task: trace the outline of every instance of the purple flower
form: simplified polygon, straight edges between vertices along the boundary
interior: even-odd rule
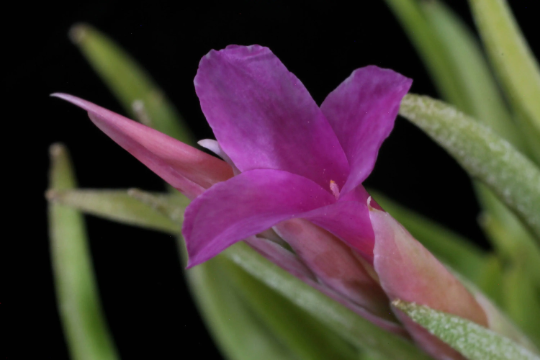
[[[220,51],[212,51],[201,60],[195,80],[195,87],[205,116],[213,131],[220,146],[241,174],[215,185],[193,201],[186,211],[184,232],[190,257],[189,266],[193,266],[214,256],[232,244],[268,229],[281,222],[295,218],[306,219],[332,233],[360,253],[370,263],[373,259],[373,232],[369,219],[367,204],[368,195],[361,184],[372,171],[379,148],[392,129],[402,98],[410,87],[412,81],[393,71],[370,66],[357,70],[326,98],[321,107],[317,105],[303,85],[268,48],[255,45],[249,47],[230,46]]]

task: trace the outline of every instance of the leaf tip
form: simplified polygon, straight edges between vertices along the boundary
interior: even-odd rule
[[[72,43],[76,45],[78,45],[82,43],[86,37],[90,28],[90,26],[84,23],[74,23],[76,24],[72,25],[68,32],[68,36]]]

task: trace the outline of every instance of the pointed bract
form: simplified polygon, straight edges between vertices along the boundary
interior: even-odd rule
[[[80,107],[87,111],[94,124],[125,149],[171,185],[192,199],[199,195],[215,183],[223,181],[233,176],[231,167],[223,161],[172,138],[151,128],[122,116],[85,100],[66,94],[57,93],[51,96],[60,98]]]
[[[433,309],[462,317],[483,326],[488,326],[486,314],[474,297],[455,276],[450,273],[444,266],[387,213],[371,208],[370,215],[375,235],[374,260],[374,267],[379,277],[381,286],[392,301],[397,299],[428,306]],[[405,315],[396,310],[398,316],[405,325],[414,339],[429,353],[437,359],[462,359],[459,354],[427,331],[415,323]]]

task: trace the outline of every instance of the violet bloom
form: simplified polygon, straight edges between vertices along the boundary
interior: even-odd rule
[[[87,110],[92,121],[113,139],[161,177],[193,200],[186,210],[183,231],[189,255],[189,267],[202,263],[234,243],[245,239],[258,251],[296,276],[380,326],[395,333],[410,334],[427,351],[439,358],[458,358],[449,348],[396,312],[403,324],[392,315],[389,301],[397,298],[418,303],[459,315],[485,325],[487,321],[483,311],[473,297],[440,263],[390,217],[371,203],[362,183],[372,171],[381,144],[391,131],[402,99],[411,86],[411,80],[393,71],[370,66],[356,70],[326,98],[319,108],[304,86],[268,48],[253,46],[230,46],[220,51],[212,51],[201,60],[195,80],[195,88],[205,115],[218,141],[206,140],[200,143],[222,157],[226,162],[220,160],[147,127],[81,99],[63,94],[56,95]],[[266,240],[273,237],[286,240],[295,252],[289,252],[275,242]]]
[[[232,244],[270,228],[280,222],[294,218],[305,219],[329,231],[372,262],[373,232],[369,219],[367,204],[368,195],[361,184],[372,171],[379,148],[392,129],[402,98],[410,87],[412,81],[393,71],[370,66],[357,70],[325,99],[321,107],[317,105],[301,82],[292,74],[268,48],[253,46],[230,46],[220,51],[212,51],[201,60],[195,80],[195,88],[206,118],[213,130],[220,147],[240,173],[228,181],[217,184],[193,201],[186,211],[184,232],[192,266],[211,258]]]

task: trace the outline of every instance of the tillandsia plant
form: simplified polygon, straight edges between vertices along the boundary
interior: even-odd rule
[[[138,190],[112,191],[76,189],[65,149],[60,144],[52,147],[51,189],[46,194],[51,203],[51,236],[59,303],[73,359],[115,359],[117,354],[102,317],[79,211],[177,235],[187,251],[187,277],[203,314],[226,359],[539,359],[540,333],[540,111],[540,74],[503,0],[470,0],[479,30],[498,78],[494,78],[476,40],[458,18],[440,3],[409,0],[387,0],[409,32],[446,102],[407,93],[413,81],[389,69],[369,66],[357,69],[318,106],[298,80],[267,47],[232,45],[202,57],[195,79],[195,88],[203,112],[217,140],[201,140],[198,144],[214,153],[216,157],[193,147],[192,138],[177,120],[178,116],[144,71],[109,39],[85,24],[74,27],[70,36],[139,123],[70,94],[52,94],[85,109],[94,124],[169,184],[170,193],[154,194]],[[380,146],[392,130],[397,113],[414,123],[444,148],[470,173],[484,212],[480,221],[496,250],[488,254],[440,226],[362,187],[374,167]],[[232,325],[224,320],[232,314],[239,320]],[[502,48],[511,56],[499,56]]]

